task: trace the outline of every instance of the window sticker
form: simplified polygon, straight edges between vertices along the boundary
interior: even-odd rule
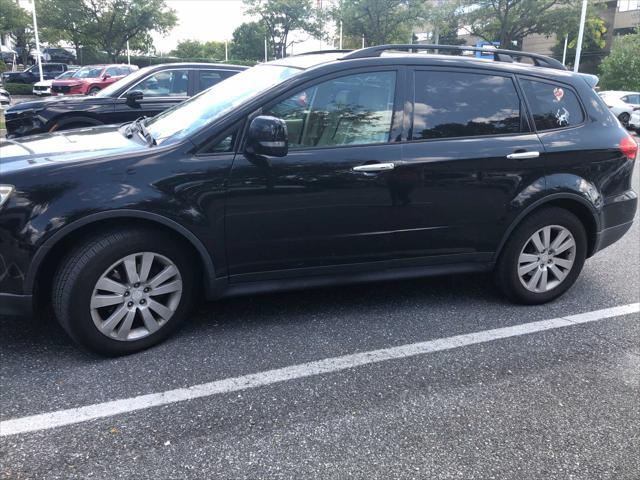
[[[565,126],[569,124],[569,119],[570,115],[569,111],[565,108],[561,106],[556,112],[555,116],[559,126]]]
[[[553,89],[553,94],[557,102],[559,102],[563,99],[564,95],[564,90],[561,88],[557,87]]]

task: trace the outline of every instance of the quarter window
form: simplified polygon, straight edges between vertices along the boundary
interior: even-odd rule
[[[282,119],[287,123],[290,148],[329,147],[344,145],[383,143],[389,140],[392,119],[396,76],[395,72],[371,72],[342,77],[330,80],[304,90],[275,105],[265,113]]]
[[[525,79],[521,79],[521,84],[528,102],[535,124],[537,130],[540,131],[573,126],[582,123],[584,119],[583,113],[575,93],[571,90],[562,85],[536,81]]]
[[[499,76],[470,73],[437,71],[415,71],[415,94],[413,126],[410,138],[414,140],[518,133],[520,129],[520,101],[511,78]]]
[[[132,90],[140,90],[145,97],[187,96],[188,86],[188,70],[171,70],[158,72],[148,77],[137,85],[132,88]]]

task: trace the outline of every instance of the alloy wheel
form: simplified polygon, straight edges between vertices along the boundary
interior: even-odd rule
[[[161,254],[150,252],[142,252],[129,255],[112,264],[100,277],[94,287],[90,302],[91,315],[95,326],[104,335],[120,341],[133,341],[149,336],[160,329],[171,319],[179,305],[182,294],[182,280],[179,270],[171,260]]]
[[[523,286],[528,290],[535,293],[542,293],[547,292],[559,286],[568,276],[573,266],[576,254],[576,243],[574,237],[567,228],[558,225],[544,226],[537,231],[528,239],[520,253],[518,260],[518,276]]]

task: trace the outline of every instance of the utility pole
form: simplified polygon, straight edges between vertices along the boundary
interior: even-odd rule
[[[268,60],[268,50],[267,43],[267,39],[265,36],[264,41],[264,61],[267,62]]]
[[[225,40],[225,62],[228,62],[228,42],[229,41]]]
[[[127,62],[129,66],[130,64],[130,55],[129,40],[127,40],[126,49],[127,47]]]
[[[366,47],[365,46],[365,38],[363,34],[362,36],[362,48]]]
[[[340,28],[339,45],[339,49],[342,50],[343,48],[343,23],[341,19],[340,21]]]
[[[562,64],[565,65],[566,61],[566,57],[568,41],[568,33],[565,37],[564,43],[563,56],[562,60]]]
[[[43,73],[41,59],[41,55],[39,39],[39,35],[37,23],[36,9],[35,0],[33,2],[33,8],[32,13],[34,29],[35,34],[36,48],[37,61],[39,72],[40,81],[43,81]]]
[[[580,23],[579,31],[576,50],[576,54],[574,68],[574,72],[578,73],[582,48],[587,8],[587,0],[583,0],[582,7]]]

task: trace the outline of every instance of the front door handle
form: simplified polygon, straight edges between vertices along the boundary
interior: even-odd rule
[[[394,163],[379,163],[375,164],[369,164],[357,166],[353,167],[353,171],[359,172],[363,172],[367,173],[385,171],[392,170],[396,167]]]
[[[537,158],[541,155],[539,151],[526,151],[524,152],[520,152],[514,153],[507,155],[507,159],[510,159],[519,160]]]

